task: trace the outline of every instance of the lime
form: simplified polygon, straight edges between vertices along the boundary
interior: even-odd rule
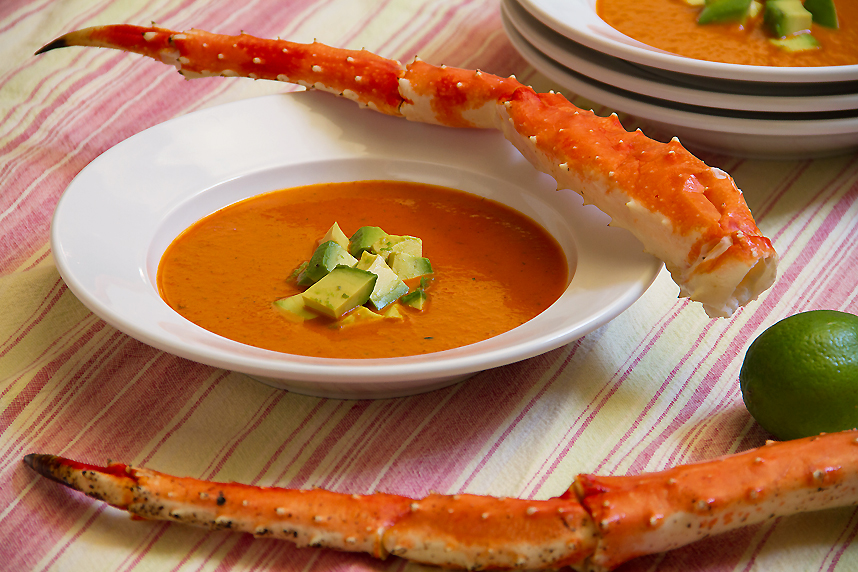
[[[749,412],[763,428],[782,440],[792,439],[858,427],[858,315],[828,310],[817,310],[797,314],[780,321],[763,332],[751,345],[747,351],[739,377],[744,401]]]

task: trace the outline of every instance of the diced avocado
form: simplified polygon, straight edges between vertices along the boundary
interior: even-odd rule
[[[346,316],[337,322],[335,327],[345,327],[375,322],[383,319],[382,315],[375,312],[364,306],[359,306]]]
[[[304,261],[297,267],[293,270],[288,279],[298,279],[308,266],[308,261]]]
[[[768,0],[765,5],[764,22],[774,36],[782,38],[804,31],[809,31],[812,24],[812,14],[803,7],[801,0]]]
[[[308,286],[313,284],[314,280],[310,279],[307,275],[306,271],[309,265],[309,261],[304,261],[290,274],[289,279],[293,279],[294,278],[299,286]]]
[[[408,236],[386,235],[373,243],[370,251],[381,256],[387,261],[392,254],[397,253],[406,253],[415,256],[422,256],[422,240],[416,237]]]
[[[837,14],[833,0],[805,0],[804,4],[804,8],[811,13],[813,22],[819,25],[835,29],[839,29],[839,23]]]
[[[390,268],[403,280],[407,280],[432,274],[433,270],[432,266],[428,258],[415,256],[405,253],[394,253],[390,259]]]
[[[349,247],[349,239],[340,228],[337,222],[335,222],[325,235],[321,242],[333,241],[340,245],[343,249],[347,251]]]
[[[397,300],[399,297],[408,292],[409,288],[394,271],[389,268],[382,257],[365,251],[362,255],[360,260],[356,266],[357,268],[371,272],[379,277],[370,296],[370,301],[376,309],[380,310]]]
[[[707,0],[684,0],[685,3],[690,6],[695,7],[701,7],[705,5],[706,1]]]
[[[706,24],[732,22],[740,22],[744,20],[748,14],[752,0],[712,0],[706,2],[705,8],[700,13],[697,20],[698,24]]]
[[[331,240],[322,243],[314,252],[304,273],[307,279],[314,283],[318,281],[339,265],[350,266],[354,266],[358,261],[353,257],[341,246],[336,242]]]
[[[371,272],[346,266],[338,266],[305,291],[302,296],[305,304],[312,309],[327,316],[338,319],[348,311],[363,304],[368,300],[377,280],[377,276]]]
[[[350,254],[356,258],[360,257],[363,251],[371,249],[373,243],[388,235],[380,227],[365,226],[360,228],[354,233],[350,239],[348,250]]]
[[[422,289],[418,289],[401,297],[399,301],[403,304],[418,310],[423,310],[427,301],[428,296]]]
[[[275,308],[282,312],[285,317],[292,322],[301,323],[306,320],[317,318],[318,314],[307,308],[305,305],[302,294],[298,294],[293,296],[277,300],[273,304]]]
[[[383,314],[383,318],[389,320],[403,320],[404,318],[399,308],[398,304],[394,303],[389,306],[384,310]]]
[[[751,4],[748,10],[747,17],[752,18],[756,18],[762,11],[764,7],[762,3],[756,0],[752,0]]]
[[[810,34],[800,34],[795,36],[791,36],[786,38],[771,39],[769,40],[773,45],[790,52],[797,52],[818,49],[820,46],[819,42]]]

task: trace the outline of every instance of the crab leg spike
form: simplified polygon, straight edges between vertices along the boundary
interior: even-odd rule
[[[179,32],[162,28],[127,25],[109,25],[88,28],[66,34],[41,48],[36,54],[71,46],[86,46],[110,48],[140,54],[174,66],[186,78],[219,76],[274,80],[297,84],[334,93],[386,114],[398,116],[401,103],[398,81],[405,69],[399,62],[381,57],[365,50],[349,50],[333,48],[320,43],[303,44],[280,40],[263,40],[247,34],[232,36],[215,34],[195,29]]]
[[[593,475],[579,475],[574,484],[575,491],[599,527],[600,541],[592,560],[594,564],[608,570],[636,556],[670,550],[710,536],[785,515],[858,504],[858,432],[850,431],[778,443],[769,441],[766,446],[704,462],[675,467],[661,472],[631,476],[600,477]]]
[[[299,546],[321,546],[340,550],[366,552],[382,559],[390,553],[419,562],[459,568],[539,568],[581,564],[595,548],[594,526],[589,516],[576,499],[553,499],[546,501],[530,501],[469,495],[445,496],[435,494],[418,501],[406,497],[377,493],[369,495],[340,494],[319,489],[301,490],[213,482],[174,477],[154,471],[119,464],[97,467],[50,455],[30,454],[23,460],[42,475],[140,517],[250,533],[259,536],[291,540]]]

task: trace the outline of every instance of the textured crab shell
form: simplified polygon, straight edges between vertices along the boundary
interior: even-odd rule
[[[465,569],[530,569],[583,564],[596,547],[596,529],[589,515],[575,498],[533,501],[472,495],[431,495],[421,500],[381,493],[366,495],[336,493],[320,489],[302,490],[212,482],[186,477],[176,477],[147,469],[115,464],[102,468],[48,455],[28,455],[24,461],[43,475],[144,519],[165,520],[212,529],[251,533],[256,536],[290,540],[299,546],[327,547],[339,550],[365,552],[382,559],[391,553],[417,562]]]
[[[539,569],[583,564],[596,546],[596,531],[591,518],[576,499],[556,499],[533,501],[462,494],[453,496],[431,495],[412,504],[412,511],[401,518],[385,534],[384,544],[389,553],[415,561],[455,568],[478,569]]]
[[[25,460],[40,473],[95,498],[145,519],[165,520],[214,529],[227,529],[257,536],[291,540],[299,546],[323,546],[345,551],[365,552],[377,557],[387,556],[382,541],[384,531],[403,514],[409,513],[412,500],[406,497],[384,494],[363,495],[334,493],[320,489],[298,490],[275,487],[259,487],[235,483],[219,483],[184,477],[176,477],[146,469],[117,464],[102,468],[48,455],[28,455]]]
[[[406,72],[399,81],[400,93],[404,100],[399,112],[409,120],[455,127],[495,128],[497,121],[497,104],[510,96],[517,89],[524,87],[514,78],[503,78],[476,70],[469,70],[444,66],[434,66],[416,59],[406,67]]]
[[[379,112],[398,116],[402,100],[398,93],[398,82],[405,69],[398,61],[383,58],[365,50],[348,50],[335,48],[319,43],[303,44],[281,40],[265,40],[246,34],[234,36],[217,34],[195,29],[181,32],[155,27],[117,25],[87,28],[69,33],[43,47],[37,53],[71,45],[112,48],[141,54],[173,66],[187,79],[217,76],[273,80],[297,84],[342,96]]]
[[[627,132],[615,115],[605,118],[577,108],[558,94],[540,94],[524,87],[515,91],[499,108],[499,127],[505,135],[533,165],[555,178],[559,187],[577,191],[584,199],[612,217],[612,224],[629,230],[641,241],[648,252],[663,260],[680,288],[680,294],[702,303],[710,316],[728,317],[740,306],[754,299],[771,285],[776,277],[777,255],[768,239],[762,236],[733,180],[721,170],[711,168],[688,152],[676,139],[666,144],[649,139],[639,131]]]
[[[780,443],[771,442],[763,447],[709,461],[676,467],[662,472],[631,476],[603,477],[592,475],[578,475],[574,488],[599,528],[600,543],[592,559],[594,564],[608,570],[636,556],[666,551],[726,531],[786,515],[858,503],[858,431],[840,433]]]

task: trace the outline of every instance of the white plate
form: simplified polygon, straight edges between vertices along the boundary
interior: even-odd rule
[[[662,264],[643,252],[640,243],[625,231],[607,227],[608,217],[587,206],[572,191],[558,192],[551,178],[534,170],[497,131],[458,129],[414,123],[368,111],[319,91],[244,100],[186,115],[137,134],[102,154],[77,176],[59,202],[52,224],[52,247],[61,274],[72,292],[99,317],[136,339],[179,356],[250,375],[277,387],[319,396],[346,398],[379,398],[413,394],[451,384],[479,371],[517,361],[557,348],[601,326],[631,305],[653,281]],[[575,274],[564,294],[549,309],[522,326],[491,339],[457,349],[420,356],[367,360],[322,359],[285,354],[243,345],[204,330],[181,317],[162,301],[156,289],[156,268],[165,249],[177,235],[195,221],[228,204],[266,191],[318,182],[368,179],[410,180],[453,187],[505,203],[536,220],[559,241]]]
[[[739,65],[686,58],[650,46],[626,36],[605,23],[596,13],[596,0],[518,0],[519,4],[544,24],[570,39],[593,49],[615,57],[651,67],[685,74],[743,81],[800,83],[811,82],[837,82],[858,80],[858,65],[817,67],[782,67]]]
[[[596,103],[606,106],[616,111],[636,116],[659,130],[667,137],[676,136],[690,149],[709,151],[750,158],[791,160],[833,155],[850,152],[858,148],[858,117],[807,120],[797,119],[753,119],[753,112],[746,112],[749,117],[736,117],[707,114],[703,108],[678,104],[668,107],[671,102],[663,101],[659,104],[644,100],[635,94],[592,80],[555,62],[526,41],[508,20],[504,18],[504,26],[511,43],[532,66],[557,84]]]
[[[553,60],[589,78],[639,94],[686,104],[732,110],[775,112],[816,112],[858,109],[858,93],[828,95],[817,93],[809,93],[805,96],[790,96],[767,94],[744,94],[704,89],[671,81],[663,75],[656,75],[640,67],[583,46],[550,29],[525,10],[514,0],[503,0],[501,4],[503,13],[520,34],[534,47]],[[818,84],[812,84],[809,89],[818,88]]]

